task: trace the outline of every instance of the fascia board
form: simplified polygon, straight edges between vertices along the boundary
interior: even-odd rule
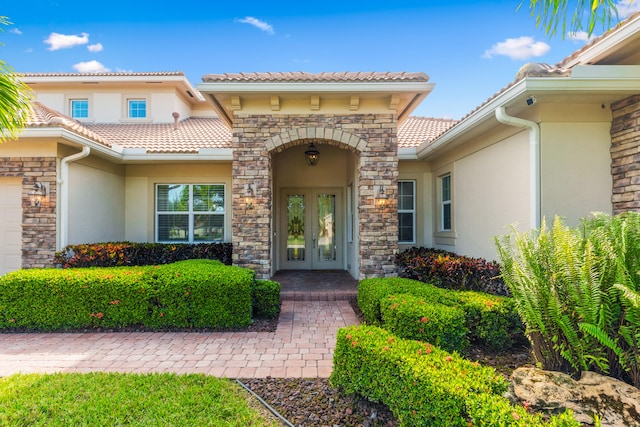
[[[436,86],[432,83],[422,82],[359,82],[325,83],[317,82],[281,83],[275,82],[267,83],[240,82],[236,83],[199,83],[196,88],[202,92],[213,93],[303,93],[315,92],[313,93],[375,93],[430,92]]]
[[[607,35],[601,40],[586,48],[577,54],[567,62],[562,64],[564,68],[570,68],[576,65],[583,64],[588,64],[608,53],[617,45],[628,38],[633,36],[639,31],[640,21],[640,14],[636,19],[617,29],[611,34]]]
[[[425,142],[418,146],[416,150],[418,159],[423,159],[433,152],[437,150],[466,133],[481,123],[491,118],[494,118],[494,110],[499,106],[504,105],[509,101],[526,92],[526,80],[521,80],[506,90],[496,97],[490,100],[484,105],[447,131],[441,136],[430,143]]]
[[[118,151],[119,146],[114,149],[108,147],[63,128],[47,127],[49,128],[30,128],[24,129],[20,135],[22,137],[55,138],[63,139],[83,146],[87,146],[91,148],[92,152],[98,152],[114,159],[121,161],[122,159],[122,153]]]
[[[230,153],[226,153],[226,150],[221,150],[221,152],[216,154],[196,154],[192,153],[188,154],[172,153],[153,153],[124,155],[124,162],[157,162],[180,161],[232,161],[233,157]]]
[[[399,148],[398,151],[398,159],[401,160],[417,160],[418,158],[415,147],[412,147],[408,148]]]

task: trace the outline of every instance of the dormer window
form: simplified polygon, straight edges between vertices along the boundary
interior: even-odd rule
[[[79,119],[87,119],[89,116],[89,103],[88,99],[70,99],[70,114],[72,118]]]
[[[146,99],[128,99],[128,118],[136,119],[145,118],[147,117],[147,103]]]

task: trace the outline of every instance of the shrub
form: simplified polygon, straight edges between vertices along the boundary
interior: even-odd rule
[[[226,265],[232,265],[232,243],[169,244],[154,243],[108,242],[102,243],[68,245],[61,251],[55,253],[54,264],[63,268],[96,267],[157,265],[167,264],[190,259],[211,259],[220,261]]]
[[[374,325],[383,325],[380,305],[382,300],[392,295],[409,294],[419,297],[427,302],[436,303],[459,308],[465,312],[466,324],[470,332],[469,339],[493,351],[499,351],[511,347],[516,339],[520,338],[522,332],[521,324],[512,298],[495,296],[473,291],[456,291],[439,288],[429,284],[413,280],[401,278],[374,278],[360,281],[358,287],[358,304],[367,322]]]
[[[281,288],[279,283],[271,280],[256,280],[252,291],[253,311],[254,318],[274,318],[278,316],[280,311],[280,292]]]
[[[493,426],[524,425],[535,427],[548,425],[572,427],[580,426],[568,413],[561,416],[567,423],[558,423],[556,417],[552,417],[547,425],[541,417],[527,414],[524,408],[514,407],[501,395],[506,391],[508,382],[492,368],[472,362],[426,343],[398,338],[389,332],[374,326],[353,326],[338,330],[334,357],[334,368],[330,378],[331,384],[347,393],[356,393],[374,401],[386,404],[403,426],[468,426],[473,419],[473,425]],[[520,417],[529,423],[510,423]]]
[[[400,276],[416,280],[449,289],[478,291],[495,295],[508,296],[510,291],[500,276],[500,268],[498,263],[494,261],[488,261],[482,258],[473,258],[438,249],[413,247],[405,250],[396,255],[395,262],[398,266]]]
[[[255,278],[254,271],[223,265],[219,261],[202,260],[191,260],[163,266],[93,268],[83,269],[38,269],[20,270],[0,277],[0,329],[57,330],[92,328],[121,328],[142,326],[153,329],[165,327],[187,327],[214,328],[245,327],[251,323],[251,291]]]
[[[585,220],[580,228],[570,228],[557,216],[549,230],[544,220],[540,229],[521,234],[514,229],[510,235],[496,238],[504,279],[513,294],[528,337],[532,344],[534,357],[544,369],[561,371],[577,376],[583,369],[604,373],[640,387],[640,307],[634,305],[633,297],[640,289],[640,213],[629,213],[613,217],[599,213]]]
[[[464,353],[469,343],[467,338],[468,330],[464,311],[457,308],[436,303],[430,303],[409,294],[400,294],[391,296],[381,301],[381,311],[385,329],[402,338],[428,342],[447,351],[455,351]]]

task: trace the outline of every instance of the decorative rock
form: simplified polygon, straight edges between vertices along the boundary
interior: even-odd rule
[[[550,413],[557,413],[571,408],[577,421],[587,424],[594,424],[593,415],[597,414],[601,419],[602,427],[640,427],[640,390],[619,380],[592,372],[584,372],[578,381],[563,373],[547,371],[530,367],[522,367],[515,370],[511,376],[510,398],[517,402],[524,402],[535,411],[540,411]]]

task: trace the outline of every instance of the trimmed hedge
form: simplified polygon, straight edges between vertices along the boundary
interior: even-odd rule
[[[251,270],[224,265],[218,261],[204,260],[190,260],[161,266],[66,269],[36,269],[20,270],[0,277],[0,328],[12,330],[40,330],[45,331],[93,328],[116,328],[139,327],[157,329],[169,327],[200,328],[223,328],[246,327],[252,323],[252,290],[255,280],[255,273]]]
[[[408,294],[392,295],[381,301],[381,312],[385,328],[399,337],[429,342],[447,351],[465,352],[469,344],[467,337],[469,331],[466,325],[465,311],[454,307],[436,303],[429,303],[418,297]]]
[[[54,265],[64,268],[97,267],[132,266],[161,265],[192,259],[208,259],[217,260],[226,265],[232,265],[232,243],[171,244],[153,243],[114,242],[68,245],[61,251],[55,253],[54,260]]]
[[[398,253],[395,258],[395,262],[399,269],[400,277],[408,278],[431,284],[448,289],[477,291],[502,296],[510,296],[510,291],[500,276],[501,274],[500,265],[494,261],[487,261],[486,259],[463,256],[447,251],[433,248],[413,247]]]
[[[459,308],[465,312],[466,325],[469,330],[469,339],[493,351],[501,351],[511,347],[517,339],[522,339],[523,335],[521,322],[512,299],[471,291],[457,291],[439,288],[433,285],[405,278],[373,278],[360,281],[358,285],[358,304],[367,322],[374,325],[383,325],[384,321],[381,313],[381,301],[392,295],[410,294],[430,303],[436,303]]]
[[[253,311],[254,318],[274,318],[278,316],[280,311],[280,292],[281,288],[279,283],[271,280],[256,280],[252,291]]]
[[[402,339],[378,327],[362,325],[343,328],[338,331],[333,363],[334,368],[330,378],[331,384],[347,393],[356,393],[373,401],[386,404],[403,426],[440,426],[465,427],[469,425],[500,426],[542,426],[546,425],[573,427],[581,426],[568,414],[562,415],[564,422],[558,423],[558,418],[552,417],[548,424],[539,416],[528,414],[524,409],[511,406],[507,400],[501,396],[507,389],[508,382],[491,367],[486,367],[422,342]]]

